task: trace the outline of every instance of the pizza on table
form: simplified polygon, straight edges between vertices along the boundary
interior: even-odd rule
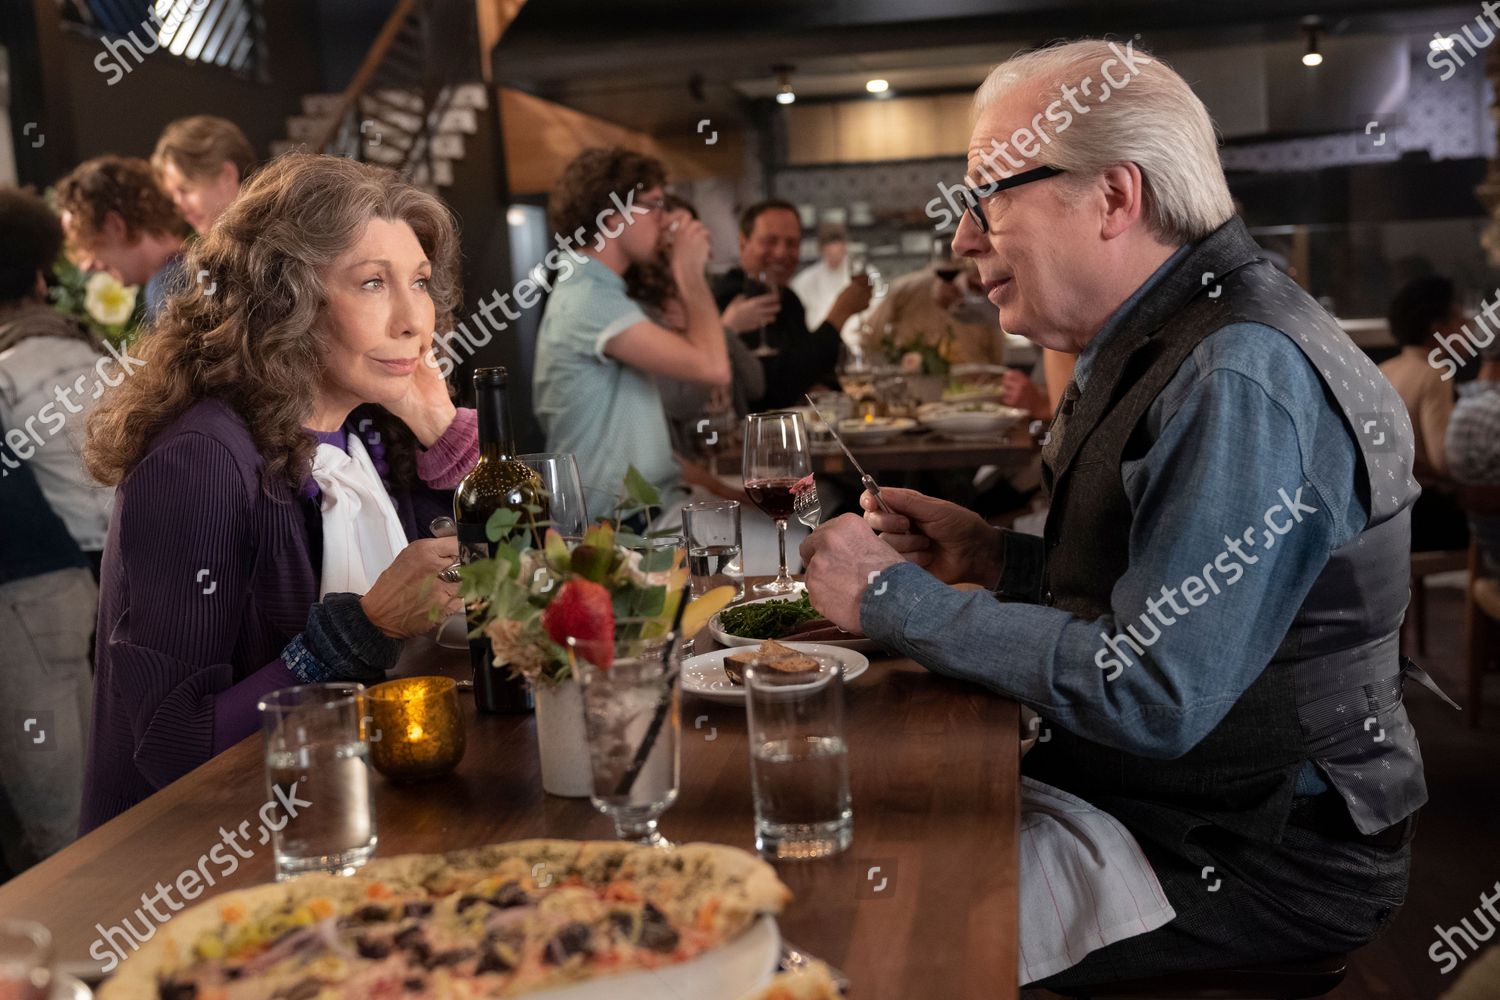
[[[663,851],[624,843],[532,840],[432,855],[411,855],[375,860],[354,876],[315,875],[223,894],[175,916],[101,988],[100,1000],[314,1000],[330,997],[513,997],[612,974],[683,963],[732,939],[763,914],[779,914],[791,896],[767,863],[736,848],[694,843]],[[817,1000],[838,995],[825,969],[817,966],[779,977],[763,993],[760,1000]]]

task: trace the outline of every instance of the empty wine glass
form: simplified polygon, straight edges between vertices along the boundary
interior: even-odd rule
[[[793,487],[812,474],[808,436],[801,415],[794,411],[774,411],[769,413],[751,414],[746,417],[743,459],[743,475],[746,492],[754,504],[775,521],[778,529],[779,570],[775,580],[757,585],[753,590],[759,594],[783,594],[795,591],[796,585],[787,569],[786,546],[787,521],[794,511]]]
[[[567,539],[580,539],[586,530],[588,518],[583,490],[574,454],[568,453],[538,453],[518,456],[518,461],[535,471],[540,479],[547,498],[546,525]]]

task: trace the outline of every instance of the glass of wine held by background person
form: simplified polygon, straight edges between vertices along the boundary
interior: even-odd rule
[[[811,475],[811,462],[808,437],[801,415],[793,411],[776,411],[746,416],[743,458],[743,475],[746,493],[756,506],[775,521],[778,533],[779,570],[775,579],[752,588],[759,595],[791,593],[797,587],[787,568],[786,545],[787,522],[794,510],[793,486]]]
[[[480,459],[454,492],[454,515],[460,547],[460,559],[465,564],[494,555],[487,528],[492,517],[501,510],[515,512],[521,525],[534,525],[531,545],[541,548],[549,511],[545,486],[539,474],[516,456],[508,409],[506,368],[481,368],[474,372]],[[496,665],[490,640],[482,634],[469,638],[477,709],[485,713],[529,712],[533,707],[532,693],[522,677],[512,676],[506,665]],[[476,624],[471,607],[470,632],[474,633]]]
[[[748,297],[756,297],[767,294],[775,294],[779,292],[779,288],[770,272],[761,270],[755,278],[746,280],[742,293]],[[768,324],[762,324],[759,333],[759,344],[752,353],[757,357],[775,356],[779,351],[768,344]]]

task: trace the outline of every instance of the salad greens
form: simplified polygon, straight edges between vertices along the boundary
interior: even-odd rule
[[[807,593],[803,592],[796,600],[770,600],[726,608],[719,613],[720,627],[728,634],[743,638],[762,639],[776,639],[804,623],[822,617],[811,605]]]

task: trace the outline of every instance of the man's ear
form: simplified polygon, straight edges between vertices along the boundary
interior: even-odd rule
[[[1099,183],[1102,187],[1104,201],[1101,222],[1101,237],[1107,240],[1115,238],[1125,233],[1138,221],[1144,210],[1144,176],[1137,164],[1128,161],[1107,167],[1100,175]]]
[[[101,232],[111,242],[129,243],[129,229],[121,213],[110,209],[104,217]]]
[[[222,184],[230,185],[236,189],[241,185],[242,181],[238,167],[231,161],[226,160],[220,167],[218,180]]]

